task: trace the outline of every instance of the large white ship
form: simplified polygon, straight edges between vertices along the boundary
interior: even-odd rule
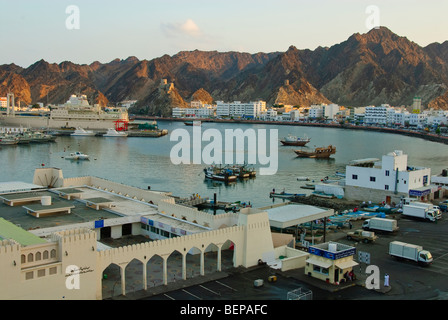
[[[0,123],[9,126],[21,126],[31,128],[46,128],[53,129],[76,128],[80,127],[85,129],[104,130],[111,128],[116,128],[121,125],[129,123],[129,116],[126,108],[115,108],[104,110],[98,105],[90,105],[85,95],[72,95],[65,104],[56,106],[50,106],[51,112],[36,113],[24,112],[16,113],[14,109],[9,108],[9,104],[6,112],[0,113]]]

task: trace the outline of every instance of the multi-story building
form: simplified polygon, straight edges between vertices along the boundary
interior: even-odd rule
[[[324,116],[323,105],[312,105],[309,109],[309,113],[308,117],[311,119],[316,119],[321,118]]]
[[[382,125],[386,125],[388,122],[388,117],[390,120],[390,114],[395,110],[387,104],[384,104],[380,106],[367,106],[365,110],[364,124],[373,125],[377,124]]]
[[[378,202],[385,201],[389,203],[394,202],[398,203],[402,197],[415,196],[432,197],[429,195],[435,191],[430,185],[431,169],[422,167],[414,167],[408,166],[408,156],[400,150],[395,151],[383,156],[381,161],[378,159],[362,159],[352,161],[346,168],[345,197],[349,199],[363,200],[362,199]]]
[[[227,103],[222,101],[217,101],[217,106],[216,113],[218,117],[226,117],[247,118],[254,119],[260,117],[262,113],[266,111],[266,102],[259,100],[258,101],[246,103],[242,103],[241,101],[235,101],[231,103]]]

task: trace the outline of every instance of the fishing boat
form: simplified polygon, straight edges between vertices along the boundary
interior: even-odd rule
[[[128,135],[129,134],[123,131],[118,131],[114,129],[110,128],[111,129],[108,129],[107,133],[102,136],[105,137],[127,137]]]
[[[90,156],[82,153],[80,152],[72,152],[74,153],[70,153],[70,156],[65,158],[67,160],[76,160],[74,161],[81,160],[89,160],[90,158]]]
[[[234,175],[232,171],[228,169],[223,169],[212,166],[211,166],[204,169],[205,177],[207,179],[209,179],[219,181],[229,182],[236,181],[237,177],[238,176]]]
[[[84,128],[78,127],[73,134],[70,135],[72,136],[95,136],[96,134],[95,132],[83,129]]]
[[[279,193],[271,192],[270,194],[270,198],[277,198],[288,199],[292,199],[298,197],[303,197],[307,195],[305,194],[299,194],[287,193],[283,192]]]
[[[202,124],[202,122],[200,121],[186,121],[183,123],[187,126],[201,126]]]
[[[294,151],[297,155],[298,157],[305,158],[328,158],[332,155],[336,153],[336,147],[330,145],[327,147],[319,147],[314,150],[315,151],[310,151],[298,150]]]
[[[0,145],[17,145],[19,143],[19,139],[15,137],[3,135],[4,136],[0,136]]]
[[[289,135],[280,141],[284,146],[306,146],[311,140],[310,138],[306,136],[306,135],[302,138],[296,136],[290,135]]]

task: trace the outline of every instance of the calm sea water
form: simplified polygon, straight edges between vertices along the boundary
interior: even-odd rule
[[[203,131],[213,128],[223,133],[225,129],[269,129],[278,129],[279,139],[291,134],[299,136],[307,135],[313,139],[307,148],[311,150],[316,146],[327,146],[331,144],[337,147],[337,153],[330,159],[311,159],[297,158],[293,152],[297,147],[278,147],[278,172],[271,176],[257,176],[257,178],[229,185],[205,180],[203,172],[205,164],[174,165],[170,158],[170,151],[179,142],[170,142],[170,135],[175,129],[184,129],[191,133],[194,128],[185,126],[182,122],[159,121],[160,128],[169,130],[170,134],[161,138],[114,138],[92,137],[59,137],[55,143],[47,144],[36,144],[0,147],[0,182],[14,181],[32,182],[34,169],[43,166],[62,168],[64,177],[95,176],[145,189],[171,191],[175,196],[186,197],[196,193],[212,199],[215,192],[221,201],[250,201],[256,208],[272,204],[273,200],[269,198],[269,192],[274,188],[293,193],[307,193],[311,191],[299,188],[305,183],[297,181],[297,176],[306,176],[313,180],[319,181],[327,176],[334,177],[336,172],[345,172],[345,167],[351,160],[367,158],[380,158],[385,154],[395,150],[403,150],[408,156],[408,165],[430,167],[433,174],[438,174],[448,166],[448,146],[416,138],[384,133],[364,131],[354,131],[330,128],[241,124],[205,123],[201,126]],[[86,162],[73,162],[63,159],[75,150],[91,155],[91,160]],[[210,143],[203,141],[203,147]]]

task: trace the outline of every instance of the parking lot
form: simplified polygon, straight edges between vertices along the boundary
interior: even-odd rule
[[[314,300],[443,300],[448,299],[448,220],[445,212],[442,219],[436,223],[405,219],[395,215],[400,229],[396,234],[378,234],[378,239],[373,243],[359,243],[345,239],[348,229],[342,229],[328,234],[327,240],[336,241],[355,246],[357,250],[370,253],[371,260],[369,264],[378,266],[381,274],[381,282],[386,272],[390,277],[390,288],[386,291],[369,290],[364,286],[366,277],[365,270],[367,266],[362,262],[359,267],[355,267],[355,272],[358,276],[358,280],[355,285],[344,288],[319,282],[304,275],[304,269],[283,272],[273,270],[267,267],[230,273],[227,277],[211,281],[204,279],[203,283],[161,293],[144,299],[149,300],[258,300],[262,301],[275,300],[286,300],[288,292],[298,288],[311,291]],[[430,251],[434,259],[432,265],[428,267],[423,267],[412,261],[401,261],[389,256],[388,251],[389,243],[394,240],[420,245],[426,250]],[[264,287],[257,288],[253,286],[256,279],[264,279]],[[277,277],[277,281],[270,283],[267,278],[274,273]],[[363,221],[357,221],[353,224],[354,229],[359,228]]]

